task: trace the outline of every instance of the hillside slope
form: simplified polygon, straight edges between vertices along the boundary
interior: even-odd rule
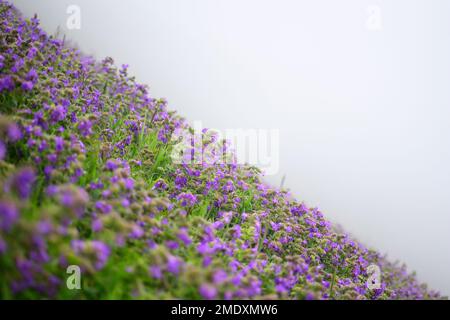
[[[39,26],[37,17],[26,21],[6,1],[0,1],[0,298],[121,299],[162,299],[177,298],[200,299],[253,299],[270,298],[293,299],[408,299],[440,298],[439,293],[430,291],[402,266],[391,263],[378,253],[365,248],[345,234],[334,230],[319,210],[290,198],[286,191],[272,188],[261,181],[261,175],[256,168],[236,164],[230,156],[225,163],[220,159],[228,145],[216,140],[214,132],[204,129],[199,142],[181,149],[172,136],[175,132],[192,132],[184,119],[167,109],[166,100],[151,97],[145,86],[136,83],[127,73],[126,66],[117,69],[110,58],[97,62],[45,33]],[[81,267],[81,290],[72,290],[66,286],[68,265],[76,265]],[[368,289],[368,269],[373,264],[381,269],[380,288]],[[184,151],[183,164],[173,160],[174,152]],[[202,156],[192,163],[191,154]]]

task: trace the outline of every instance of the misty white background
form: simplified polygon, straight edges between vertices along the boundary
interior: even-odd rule
[[[266,178],[277,187],[285,174],[285,184],[297,198],[321,209],[329,219],[339,224],[364,243],[408,264],[410,270],[416,270],[420,279],[446,294],[450,293],[450,0],[391,1],[341,0],[288,1],[236,0],[154,0],[102,1],[83,0],[15,0],[14,4],[28,17],[37,12],[46,31],[54,33],[57,28],[85,52],[99,58],[110,56],[119,64],[130,63],[130,71],[140,82],[149,84],[153,97],[167,97],[170,107],[193,121],[200,119],[205,127],[222,129],[255,128],[280,130],[280,173]],[[67,7],[74,4],[81,8],[81,30],[70,30],[66,28]],[[374,11],[372,5],[379,9],[380,19],[372,22]]]

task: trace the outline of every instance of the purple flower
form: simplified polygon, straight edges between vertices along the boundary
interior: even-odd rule
[[[220,284],[224,282],[228,277],[227,273],[224,270],[220,269],[213,274],[213,280],[214,284]]]
[[[205,269],[206,268],[212,263],[212,257],[210,256],[206,256],[204,257],[203,258],[202,265]]]
[[[102,213],[106,214],[110,213],[112,209],[112,205],[109,204],[103,201],[97,201],[94,207]]]
[[[33,169],[28,167],[22,169],[13,176],[7,184],[6,188],[7,190],[11,187],[16,191],[20,198],[27,199],[30,195],[32,191],[33,184],[36,177]]]
[[[125,244],[125,239],[124,235],[121,234],[117,234],[115,240],[116,245],[119,247],[123,247]]]
[[[208,243],[201,242],[197,247],[197,252],[202,255],[210,253],[212,250],[208,244]]]
[[[240,225],[237,224],[233,226],[231,230],[233,238],[236,239],[240,237],[241,235],[241,229]]]
[[[217,289],[213,286],[210,284],[201,284],[199,288],[199,292],[203,299],[211,300],[216,298],[217,294]]]
[[[184,187],[185,186],[187,182],[187,178],[183,176],[177,176],[175,179],[175,183],[176,187],[180,189]]]
[[[161,279],[163,275],[162,276],[162,271],[160,267],[158,266],[150,266],[149,268],[149,272],[152,278],[157,279]]]
[[[167,143],[168,141],[167,134],[167,130],[163,129],[158,132],[158,140],[164,143]]]
[[[0,201],[0,229],[5,231],[9,231],[12,227],[13,224],[17,221],[19,214],[18,210],[15,205],[14,203],[7,201]]]
[[[68,191],[66,192],[62,192],[60,196],[60,202],[63,206],[67,207],[71,207],[75,201],[74,202],[74,197],[72,193]]]
[[[158,180],[154,185],[153,189],[160,189],[164,190],[168,188],[167,184],[163,181],[162,180]]]
[[[42,153],[42,152],[46,150],[48,145],[46,140],[42,140],[40,144],[39,143],[38,151]]]
[[[47,196],[51,196],[50,197],[55,195],[58,191],[58,187],[54,185],[50,185],[46,188],[46,192]]]
[[[3,160],[5,158],[6,154],[6,147],[2,140],[0,140],[0,160]]]
[[[300,206],[295,206],[291,208],[291,212],[293,215],[300,216],[308,212],[308,209],[305,204],[302,203]]]
[[[96,240],[91,241],[73,240],[72,243],[72,247],[75,252],[79,254],[83,254],[90,257],[93,254],[95,258],[94,263],[95,268],[98,270],[102,269],[105,265],[111,253],[111,249],[104,243],[100,241]]]
[[[177,196],[177,200],[179,200],[182,207],[190,206],[193,206],[197,201],[197,200],[196,196],[190,193],[182,193]]]
[[[59,152],[63,151],[64,145],[64,139],[62,137],[58,136],[56,136],[55,139],[55,149],[58,153]]]
[[[66,116],[66,110],[63,106],[59,105],[57,105],[52,111],[50,117],[50,119],[52,123],[56,123],[63,120]]]
[[[15,123],[11,123],[8,127],[7,133],[8,135],[9,141],[14,142],[15,142],[21,139],[22,138],[22,134],[17,124]]]
[[[167,259],[167,270],[171,273],[176,275],[179,273],[182,262],[180,258],[170,255],[169,255]]]
[[[124,184],[126,189],[128,190],[132,190],[134,186],[134,180],[130,178],[126,178],[125,180],[124,178]]]
[[[136,225],[135,224],[132,228],[132,231],[129,236],[130,238],[135,239],[142,238],[140,237],[144,236],[144,230],[140,227]]]
[[[34,85],[33,84],[31,81],[25,81],[23,82],[22,83],[21,88],[25,91],[30,91],[32,90]]]
[[[241,273],[239,273],[231,279],[232,284],[236,286],[239,286],[241,283],[243,277]]]
[[[89,120],[82,120],[79,124],[78,128],[81,134],[85,137],[90,136],[88,135],[92,134],[92,122]]]
[[[235,189],[233,182],[230,180],[228,180],[225,184],[222,189],[223,191],[224,192],[229,193],[234,191]]]
[[[122,206],[126,208],[127,207],[129,207],[130,203],[130,202],[127,198],[123,198],[121,202]]]
[[[157,246],[157,244],[152,240],[148,240],[147,243],[148,248],[151,250],[155,249]]]
[[[182,229],[178,234],[178,238],[186,245],[188,245],[192,243],[192,241],[188,234],[186,229]]]
[[[281,226],[281,223],[276,223],[272,221],[270,221],[270,224],[272,228],[275,232],[279,230]]]
[[[27,58],[30,60],[34,58],[34,57],[38,51],[39,50],[34,47],[31,47],[28,52],[27,54]]]
[[[45,235],[51,232],[52,228],[53,228],[52,223],[48,220],[41,220],[37,225],[37,230],[40,234]]]
[[[275,290],[279,293],[284,293],[288,292],[288,290],[283,283],[280,283],[275,286]]]
[[[175,241],[171,240],[167,240],[165,243],[166,247],[171,250],[174,250],[179,248],[179,243]]]
[[[315,297],[313,293],[307,293],[305,297],[305,300],[315,300]]]
[[[105,165],[106,169],[110,171],[114,171],[118,167],[117,163],[113,160],[112,159],[108,159]]]
[[[0,238],[0,254],[4,254],[5,253],[7,249],[7,245],[3,238],[1,236]]]
[[[24,59],[22,58],[18,58],[15,62],[11,69],[12,72],[15,73],[16,73],[23,67],[24,63]]]
[[[225,224],[229,224],[230,223],[233,216],[233,212],[229,211],[225,212],[222,212],[220,213],[222,222]]]
[[[214,229],[219,230],[223,228],[224,227],[224,223],[221,221],[215,221],[213,224]]]
[[[94,232],[98,232],[102,230],[103,228],[103,224],[101,220],[99,219],[95,219],[94,221],[93,219],[92,226],[91,224],[92,229]]]
[[[15,85],[13,78],[9,75],[8,75],[0,78],[0,92],[5,91],[11,91],[14,89]]]
[[[104,243],[100,241],[92,241],[92,246],[96,252],[97,260],[95,264],[96,269],[98,270],[103,268],[107,261],[109,257],[111,251],[109,247]]]
[[[72,123],[76,123],[78,120],[76,112],[72,112],[70,115],[70,120]]]
[[[65,207],[70,209],[79,217],[83,215],[86,205],[89,200],[89,196],[85,190],[81,188],[74,188],[66,186],[59,187],[56,191],[60,203]]]
[[[27,74],[26,78],[28,81],[35,82],[37,79],[38,75],[35,69],[33,67]]]

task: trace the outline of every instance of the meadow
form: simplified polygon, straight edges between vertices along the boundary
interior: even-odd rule
[[[0,299],[289,299],[441,299],[440,293],[429,289],[401,264],[392,262],[377,251],[367,248],[341,230],[334,228],[319,210],[291,197],[286,189],[274,188],[262,181],[262,174],[258,168],[236,163],[229,154],[227,144],[218,140],[214,131],[203,128],[199,143],[187,144],[181,150],[173,134],[193,132],[186,120],[170,109],[166,100],[152,97],[146,85],[138,84],[128,73],[126,65],[116,67],[112,58],[97,61],[41,29],[37,16],[27,21],[10,3],[0,0]],[[68,269],[72,266],[80,267],[80,288],[68,287]],[[380,269],[379,279],[372,279],[371,265]],[[174,150],[182,154],[183,161],[173,161]],[[191,161],[194,155],[200,155],[200,161]]]

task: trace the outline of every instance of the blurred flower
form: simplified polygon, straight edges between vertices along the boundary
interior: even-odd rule
[[[9,231],[12,227],[12,226],[17,220],[19,216],[19,213],[17,208],[14,203],[10,202],[11,201],[0,200],[0,229],[4,231]]]
[[[217,292],[216,288],[209,284],[201,284],[199,288],[199,292],[203,299],[211,300],[216,298],[217,294]]]

